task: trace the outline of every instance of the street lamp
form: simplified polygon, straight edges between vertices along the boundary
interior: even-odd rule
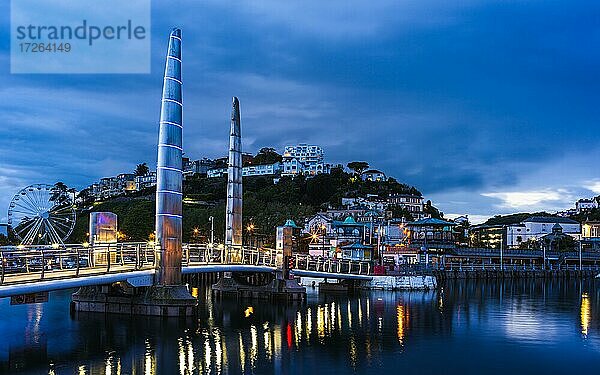
[[[211,249],[214,245],[214,217],[210,215],[209,220],[211,224],[211,239],[210,241]]]

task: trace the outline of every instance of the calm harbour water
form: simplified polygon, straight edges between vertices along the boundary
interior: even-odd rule
[[[310,289],[306,304],[291,305],[256,302],[213,301],[203,296],[198,318],[185,321],[152,318],[90,314],[69,315],[70,291],[51,293],[49,303],[10,307],[8,299],[0,299],[0,373],[63,374],[222,374],[254,373],[301,374],[387,373],[420,374],[521,374],[600,373],[600,280],[542,282],[525,280],[498,282],[460,282],[448,284],[438,291],[422,292],[364,292],[357,296],[321,295]]]

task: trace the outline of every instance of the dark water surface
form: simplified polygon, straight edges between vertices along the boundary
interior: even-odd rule
[[[51,293],[49,303],[10,307],[8,299],[0,300],[0,373],[63,374],[234,374],[242,373],[313,374],[375,373],[380,374],[544,374],[577,373],[600,374],[600,281],[582,281],[555,281],[545,284],[541,281],[463,282],[445,285],[441,291],[421,292],[366,292],[356,296],[322,295],[310,290],[306,305],[290,305],[255,302],[214,301],[205,297],[200,298],[201,307],[198,319],[182,320],[91,314],[69,315],[70,291]]]

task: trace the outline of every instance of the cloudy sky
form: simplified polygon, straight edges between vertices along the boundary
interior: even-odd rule
[[[28,184],[61,181],[81,189],[98,178],[132,170],[138,162],[155,163],[158,120],[165,50],[169,31],[174,25],[183,29],[184,121],[184,149],[189,158],[216,157],[226,154],[231,95],[240,97],[245,151],[255,152],[262,147],[304,142],[323,145],[329,162],[365,161],[403,182],[416,186],[447,215],[468,214],[476,220],[502,212],[568,209],[577,198],[600,194],[600,136],[598,130],[600,115],[600,3],[571,1],[335,1],[261,1],[235,2],[190,0],[152,3],[152,74],[131,75],[10,75],[10,22],[8,0],[0,5],[0,173],[0,222],[6,220],[6,209],[13,194]]]

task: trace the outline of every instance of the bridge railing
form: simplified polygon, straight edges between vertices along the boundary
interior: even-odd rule
[[[372,270],[372,266],[370,262],[339,259],[329,258],[315,257],[308,255],[295,254],[294,257],[294,268],[300,270],[331,273],[346,274],[370,275]]]
[[[185,265],[208,264],[238,264],[264,266],[276,266],[278,252],[273,249],[242,246],[212,246],[209,244],[185,244],[183,247],[183,256],[182,263]]]
[[[447,271],[506,271],[504,272],[513,271],[593,271],[600,272],[600,265],[583,265],[581,266],[573,264],[566,265],[562,264],[555,265],[551,264],[544,266],[540,264],[537,265],[533,264],[525,264],[519,265],[515,264],[511,265],[509,264],[500,266],[499,264],[464,264],[448,263],[444,265],[437,265],[433,267],[434,270]]]
[[[4,247],[0,248],[0,284],[11,282],[25,282],[33,280],[40,280],[63,277],[76,277],[83,275],[128,271],[152,268],[155,260],[154,249],[148,243],[112,243],[108,244],[99,244],[92,247],[81,245],[67,245],[57,248],[52,246]]]

